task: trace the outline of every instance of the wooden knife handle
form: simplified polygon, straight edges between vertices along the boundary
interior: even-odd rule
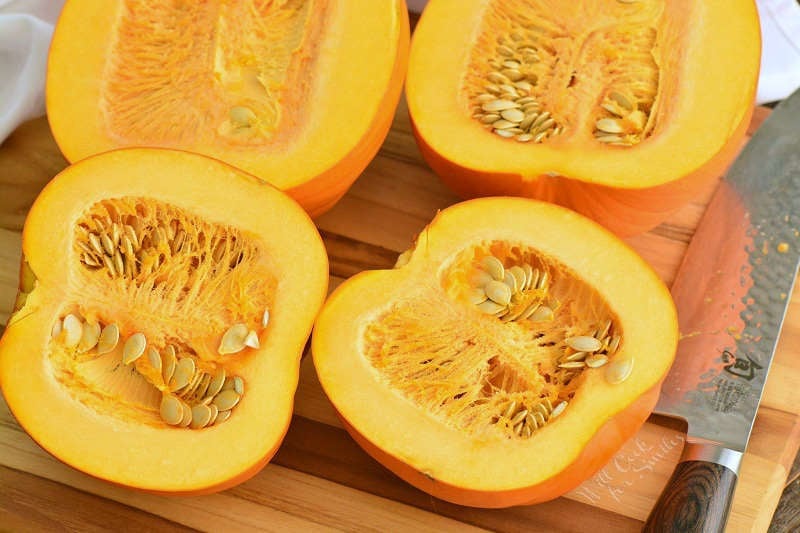
[[[648,533],[687,532],[698,532],[707,533],[723,531],[727,520],[737,479],[736,473],[725,466],[707,461],[693,460],[678,463],[674,472],[647,519],[643,531]]]

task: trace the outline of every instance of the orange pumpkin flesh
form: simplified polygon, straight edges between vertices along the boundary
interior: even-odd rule
[[[504,194],[537,198],[569,206],[623,236],[653,227],[719,175],[738,152],[752,112],[760,59],[760,38],[757,12],[753,0],[691,2],[682,0],[600,1],[571,3],[555,2],[526,3],[521,0],[432,0],[414,31],[406,91],[415,136],[425,159],[448,186],[464,197]],[[517,105],[509,111],[493,111],[497,99]]]
[[[93,156],[64,170],[43,191],[29,213],[23,234],[24,267],[21,288],[26,295],[0,341],[0,382],[7,404],[23,428],[44,448],[69,465],[96,477],[137,489],[166,493],[201,493],[227,488],[252,476],[274,455],[290,422],[300,356],[327,288],[327,259],[320,237],[304,210],[280,191],[228,165],[206,157],[172,150],[124,149]],[[201,428],[205,407],[196,407],[185,426],[167,420],[161,402],[178,398],[191,408],[204,403],[218,418]],[[258,339],[222,355],[225,332],[240,323]],[[146,348],[137,359],[125,363],[134,334],[144,334]],[[119,330],[119,341],[108,351],[103,341],[106,329],[115,323]],[[188,359],[194,370],[182,388],[179,374]],[[83,324],[77,346],[66,322]],[[224,368],[226,380],[213,384]],[[181,407],[182,423],[187,422],[185,408]],[[168,351],[175,365],[170,373]],[[88,331],[103,332],[92,339]],[[270,312],[265,326],[264,311]]]
[[[64,8],[55,32],[48,63],[47,94],[48,117],[57,143],[70,162],[117,147],[142,146],[177,148],[213,156],[266,180],[295,198],[312,216],[320,215],[340,198],[374,156],[389,129],[405,75],[409,36],[408,19],[403,0],[374,2],[303,0],[260,3],[247,2],[171,3],[147,1],[70,0]]]
[[[488,198],[465,202],[442,211],[420,235],[412,251],[402,255],[396,270],[364,272],[345,282],[329,297],[316,323],[311,346],[320,382],[353,437],[375,458],[405,480],[435,496],[461,505],[500,507],[545,501],[567,492],[596,471],[641,427],[655,404],[661,382],[673,360],[678,335],[676,313],[668,290],[642,259],[610,233],[582,217],[563,208],[526,199]],[[481,283],[488,294],[487,256],[493,256],[504,265],[503,283],[519,287],[507,307],[500,309],[474,295]],[[532,285],[511,281],[526,264],[539,273]],[[577,337],[595,336],[589,353],[573,349]]]

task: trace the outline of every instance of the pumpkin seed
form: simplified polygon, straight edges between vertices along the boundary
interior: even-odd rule
[[[482,261],[482,265],[485,271],[489,273],[494,280],[501,281],[504,279],[505,273],[505,269],[501,261],[495,257],[490,255],[485,257]]]
[[[263,314],[261,323],[263,328],[266,328],[269,322],[270,317],[270,313],[269,308],[265,309]]]
[[[183,410],[183,416],[179,424],[180,427],[187,427],[191,424],[192,418],[192,409],[185,402],[181,401],[181,405]]]
[[[593,352],[600,350],[602,347],[602,343],[596,338],[592,336],[576,336],[565,339],[565,341],[568,346],[576,351]]]
[[[548,413],[552,412],[553,408],[552,402],[551,401],[548,397],[544,397],[542,401],[542,405],[547,409],[547,413]]]
[[[119,340],[119,327],[115,324],[108,324],[101,331],[97,344],[97,354],[104,354],[114,350]]]
[[[506,130],[515,127],[515,124],[509,121],[502,119],[499,120],[492,123],[492,127],[496,129],[497,130]]]
[[[526,76],[517,69],[511,68],[507,68],[502,71],[503,75],[512,82],[516,82],[522,80]]]
[[[546,288],[549,280],[549,276],[548,272],[544,271],[541,275],[538,280],[537,287],[538,289],[542,290]]]
[[[532,414],[534,418],[537,423],[538,427],[541,427],[545,425],[547,421],[545,417],[540,412],[536,412]]]
[[[591,368],[598,368],[604,365],[608,362],[608,356],[601,354],[593,354],[586,358],[585,361],[586,365]]]
[[[521,122],[525,118],[525,114],[521,110],[516,108],[509,109],[503,110],[500,114],[502,118],[510,122],[517,124]]]
[[[100,234],[100,241],[104,250],[109,255],[113,255],[115,250],[114,244],[110,237],[105,233]]]
[[[519,107],[519,105],[513,101],[502,99],[498,99],[491,102],[487,102],[480,107],[485,111],[490,112],[498,112],[509,109]]]
[[[210,418],[206,426],[208,426],[213,425],[216,421],[219,411],[218,407],[212,403],[208,404],[209,410],[210,408],[211,414]],[[230,413],[230,411],[227,412]]]
[[[596,137],[595,136],[595,140],[605,143],[618,143],[622,141],[622,137],[621,137],[617,135],[601,135]]]
[[[618,349],[621,338],[619,335],[615,335],[609,344],[608,349],[608,353],[610,354],[614,354],[617,350]]]
[[[535,310],[528,318],[533,321],[546,321],[553,320],[554,316],[553,310],[549,306],[542,305]]]
[[[607,364],[604,377],[607,382],[613,385],[621,383],[625,381],[629,377],[632,372],[633,366],[633,358],[629,357],[624,358],[616,358]]]
[[[513,80],[511,80],[503,74],[499,72],[492,72],[488,74],[487,79],[493,83],[500,85],[509,83]]]
[[[487,299],[487,300],[475,306],[483,313],[493,315],[506,309],[506,306],[497,303],[491,300]]]
[[[101,257],[106,268],[109,272],[112,278],[116,277],[117,275],[116,269],[113,262],[113,259],[108,256],[105,255]]]
[[[99,267],[103,265],[98,261],[91,255],[88,254],[88,253],[84,253],[82,257],[82,261],[87,265],[93,267]]]
[[[514,266],[509,269],[509,271],[513,276],[515,278],[517,290],[521,291],[525,289],[527,278],[526,271],[522,267],[518,266]]]
[[[610,329],[612,323],[610,319],[608,319],[604,322],[603,326],[598,332],[595,336],[596,338],[603,339],[608,333]]]
[[[258,336],[256,332],[251,330],[248,333],[244,340],[244,344],[249,347],[257,350],[260,346],[260,341]]]
[[[644,128],[647,120],[647,116],[641,110],[637,110],[630,113],[626,118],[633,126],[635,130],[640,131]]]
[[[61,333],[63,330],[63,323],[61,319],[57,318],[51,329],[51,338],[54,339],[58,338]]]
[[[135,361],[144,353],[146,345],[146,339],[143,333],[137,332],[130,336],[123,346],[122,362],[127,365]]]
[[[147,355],[148,361],[152,368],[160,374],[162,370],[162,361],[160,356],[157,350],[151,346],[147,348]]]
[[[540,412],[545,419],[549,417],[552,410],[552,405],[549,400],[550,399],[545,398],[542,403],[536,405],[538,412]]]
[[[510,423],[513,427],[514,426],[520,423],[525,419],[528,414],[528,411],[529,410],[525,409],[518,412],[511,418]]]
[[[600,105],[604,109],[617,117],[622,118],[626,114],[625,110],[621,109],[617,104],[605,102]]]
[[[88,237],[91,245],[94,250],[101,256],[105,255],[105,252],[101,243],[100,238],[96,234],[90,233]]]
[[[585,360],[584,359],[588,356],[587,352],[583,351],[579,351],[564,357],[564,361],[568,362]]]
[[[485,286],[486,294],[491,301],[503,306],[507,306],[510,301],[512,292],[506,284],[499,281],[493,280]]]
[[[510,290],[512,295],[518,292],[517,280],[513,274],[508,270],[506,270],[504,276],[502,283],[508,286]]]
[[[114,263],[116,271],[120,276],[124,275],[124,264],[120,252],[117,250],[114,254],[113,259],[114,257]]]
[[[501,119],[501,115],[494,113],[490,113],[482,116],[482,118],[480,119],[482,123],[487,124],[491,124]]]
[[[83,325],[82,335],[77,347],[77,352],[82,353],[87,352],[97,345],[101,331],[101,327],[99,323],[88,323],[88,322]]]
[[[180,396],[188,400],[192,398],[195,394],[195,392],[201,383],[202,379],[205,374],[200,371],[196,371],[192,377],[189,382],[180,393]]]
[[[486,294],[483,288],[479,287],[474,287],[468,290],[467,297],[468,301],[473,305],[477,305],[487,300]]]
[[[212,403],[221,411],[231,410],[240,400],[240,395],[234,390],[228,389],[230,390],[224,390],[217,394]]]
[[[211,380],[205,393],[206,397],[212,397],[217,395],[222,389],[226,381],[226,372],[224,368],[220,367],[214,376]]]
[[[597,121],[595,125],[598,130],[608,133],[616,134],[617,133],[623,133],[624,129],[622,125],[618,120],[611,118],[602,118]]]
[[[224,422],[229,418],[230,418],[231,412],[230,410],[219,410],[214,422],[215,425],[220,424]]]
[[[178,360],[172,379],[170,382],[170,391],[178,391],[186,387],[193,379],[195,375],[196,367],[195,361],[190,357],[185,357]]]
[[[515,411],[517,406],[517,402],[515,401],[511,401],[511,402],[507,407],[503,414],[504,419],[505,418],[509,418],[509,420]]]
[[[494,133],[502,137],[506,138],[510,138],[515,136],[515,133],[510,130],[494,130]]]
[[[499,45],[496,50],[501,56],[512,57],[514,56],[514,51],[509,47],[505,45]]]
[[[533,430],[534,429],[538,429],[538,424],[535,419],[531,414],[527,414],[526,417],[525,422],[528,427]]]
[[[533,301],[528,307],[520,316],[521,319],[528,319],[532,317],[532,316],[537,310],[541,305],[541,303],[537,301]]]
[[[162,368],[163,372],[162,376],[165,384],[168,384],[171,380],[174,374],[177,364],[175,348],[171,345],[167,345],[161,354],[162,362]]]
[[[80,318],[72,313],[66,315],[63,321],[63,331],[65,332],[64,341],[65,346],[69,348],[76,347],[80,341],[83,335],[83,324]]]
[[[559,368],[568,369],[577,369],[582,368],[586,366],[586,363],[582,361],[568,361],[570,362],[565,362],[558,365]]]
[[[241,322],[230,327],[225,333],[222,338],[218,351],[222,355],[226,355],[241,352],[245,347],[245,340],[249,332],[249,330],[246,325]]]
[[[232,106],[229,111],[229,117],[231,122],[237,127],[248,127],[257,120],[257,116],[250,108],[242,106]]]
[[[160,405],[160,415],[163,421],[170,425],[178,425],[183,418],[183,407],[179,399],[174,396],[166,393],[162,398]]]
[[[232,381],[233,383],[233,390],[235,390],[240,396],[244,394],[244,383],[243,379],[239,376],[234,376]]]
[[[520,142],[528,142],[532,140],[533,139],[533,135],[529,134],[522,134],[516,136],[516,140]]]
[[[472,284],[476,287],[483,287],[490,281],[495,278],[487,272],[483,270],[477,270],[471,275],[470,280]]]
[[[568,404],[568,402],[564,401],[562,401],[554,407],[550,415],[551,419],[556,417],[563,413],[563,412],[566,408]]]
[[[634,102],[621,92],[615,91],[611,91],[608,95],[610,99],[614,101],[626,110],[631,111],[635,109],[635,105]]]
[[[212,410],[208,406],[201,404],[197,404],[191,408],[192,417],[191,426],[194,429],[199,429],[204,427],[209,424],[212,414]]]

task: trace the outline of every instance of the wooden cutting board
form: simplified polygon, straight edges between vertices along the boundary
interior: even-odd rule
[[[318,383],[310,356],[303,360],[293,422],[281,449],[272,462],[252,480],[220,494],[201,497],[168,498],[134,492],[99,481],[63,465],[38,447],[17,425],[4,403],[0,404],[0,495],[0,524],[17,527],[65,525],[81,528],[107,527],[194,528],[206,530],[256,529],[295,530],[438,530],[479,528],[504,531],[638,531],[679,457],[685,436],[672,421],[653,417],[599,473],[566,496],[544,504],[500,510],[466,508],[437,500],[407,485],[366,455],[345,433]],[[392,129],[378,156],[338,205],[317,221],[330,257],[331,290],[348,277],[364,269],[388,268],[438,210],[457,201],[423,162],[411,135],[405,104],[401,103]],[[795,392],[800,379],[800,291],[795,291],[782,337],[742,469],[728,531],[764,531],[769,524],[800,442],[800,396]],[[20,250],[20,231],[26,212],[38,191],[66,164],[53,141],[44,117],[23,125],[0,148],[0,322],[6,323],[15,296]],[[713,188],[652,231],[628,240],[669,284]],[[757,109],[750,131],[762,122],[769,111]]]

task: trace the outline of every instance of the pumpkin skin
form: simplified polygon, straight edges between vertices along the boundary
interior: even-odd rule
[[[16,419],[37,443],[63,462],[92,476],[131,488],[166,494],[197,494],[218,491],[240,483],[258,472],[276,452],[290,423],[301,355],[315,316],[327,293],[328,265],[322,240],[305,211],[286,195],[263,182],[217,160],[186,152],[136,148],[113,151],[86,159],[65,169],[46,186],[32,207],[23,231],[22,307],[12,316],[0,342],[0,383],[4,397]],[[121,363],[133,332],[142,332],[166,368],[165,343],[177,348],[179,361],[189,356],[204,372],[225,368],[228,378],[241,377],[245,390],[227,420],[200,428],[170,426],[159,417],[159,400],[185,393],[186,403],[194,406],[191,389],[173,390],[175,380],[153,378],[149,352],[128,365]],[[142,220],[136,252],[141,261],[137,275],[125,265],[124,275],[109,275],[108,268],[89,268],[82,258],[81,229],[90,215],[125,213],[126,205],[134,205]],[[78,314],[87,323],[118,324],[120,340],[111,352],[100,354],[100,344],[93,348],[65,348],[66,323],[55,338],[50,331],[67,312]],[[239,321],[258,331],[259,346],[221,356],[216,350],[228,326]],[[176,246],[177,235],[165,246],[176,247],[173,253],[155,243],[148,213],[158,212],[160,225],[170,225],[165,214],[172,214],[187,230],[187,236]],[[201,252],[204,241],[211,248],[219,235],[226,236],[228,249],[221,254]],[[156,248],[167,258],[147,274],[148,247]],[[262,316],[265,307],[271,312],[268,324],[263,327]]]
[[[372,159],[389,131],[406,72],[409,37],[408,15],[403,0],[374,2],[306,0],[295,5],[273,2],[259,8],[246,3],[168,4],[143,1],[69,0],[64,7],[52,40],[47,70],[47,112],[54,138],[70,162],[115,148],[137,146],[175,148],[199,153],[220,159],[265,180],[292,196],[314,217],[333,207]]]
[[[529,14],[534,10],[513,0],[506,3],[480,0],[431,0],[416,27],[410,55],[406,94],[415,137],[426,161],[448,186],[464,198],[493,195],[511,195],[542,199],[570,207],[625,237],[650,229],[694,197],[723,172],[739,150],[752,113],[760,64],[760,31],[757,11],[753,0],[694,2],[668,1],[600,4],[596,2],[552,5],[552,21],[565,27],[571,43],[558,48],[559,54],[548,55],[546,41],[540,41],[541,64],[560,59],[551,72],[537,71],[540,86],[531,93],[564,130],[538,144],[500,137],[471,115],[484,116],[477,94],[485,89],[474,84],[491,68],[493,40],[507,38],[510,29],[491,19],[493,12]],[[639,81],[647,87],[638,89],[596,71],[613,67],[614,61],[630,61],[632,75],[639,73],[637,62],[624,54],[633,45],[614,42],[615,37],[582,51],[587,60],[568,55],[601,25],[617,27],[624,39],[638,31],[652,30],[652,43],[636,53],[646,57],[653,81]],[[625,122],[601,106],[615,103],[607,97],[613,91],[652,91],[650,96],[641,96],[639,104],[649,114],[645,135],[626,146],[596,140],[613,138],[596,129],[595,121],[603,117]],[[649,5],[661,10],[646,23],[640,21]],[[604,58],[589,57],[594,50]],[[550,22],[542,17],[540,27]]]
[[[362,272],[340,285],[328,299],[316,321],[312,341],[314,362],[321,384],[350,434],[370,455],[407,482],[432,495],[457,504],[481,507],[502,507],[543,502],[564,494],[592,475],[641,427],[656,403],[661,383],[673,360],[678,338],[676,311],[668,290],[645,262],[612,234],[580,215],[554,205],[520,198],[486,198],[467,201],[444,210],[420,233],[413,249],[402,257],[396,270]],[[575,332],[597,308],[615,317],[612,331],[621,331],[622,343],[607,365],[582,371],[566,408],[526,438],[502,428],[504,415],[485,422],[486,412],[474,410],[455,420],[469,408],[453,403],[466,394],[472,405],[507,397],[527,403],[527,391],[504,381],[476,400],[465,380],[451,380],[445,376],[462,376],[459,359],[476,345],[491,367],[492,357],[504,357],[519,376],[525,374],[525,353],[509,363],[511,351],[523,352],[518,343],[536,329],[483,314],[458,296],[466,280],[463,268],[475,249],[478,259],[489,248],[509,267],[515,250],[528,249],[560,266],[551,270],[552,289],[576,318],[564,331]],[[412,307],[429,316],[410,320],[406,329],[380,343],[370,335],[376,324],[386,323],[396,308],[430,300],[430,307]],[[606,376],[613,364],[634,360],[630,375],[621,383],[611,383]],[[429,380],[421,366],[445,352],[448,364],[437,369],[443,377]],[[585,311],[568,294],[594,295]],[[411,368],[411,374],[395,375],[392,368]],[[493,378],[484,373],[477,383],[491,383]],[[385,367],[374,354],[388,354]],[[406,359],[391,358],[394,349]],[[564,337],[549,337],[561,346]],[[551,372],[539,365],[539,374]],[[506,337],[515,341],[504,348]],[[462,346],[450,350],[441,346]]]

